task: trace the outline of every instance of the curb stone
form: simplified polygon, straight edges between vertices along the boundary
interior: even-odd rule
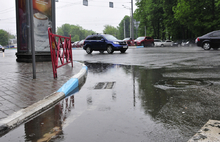
[[[219,142],[220,140],[220,121],[218,120],[209,120],[193,137],[189,140],[187,141],[190,142]]]
[[[82,67],[79,73],[78,73],[69,79],[58,91],[53,93],[46,97],[42,100],[39,101],[24,109],[22,109],[12,114],[6,118],[0,121],[0,135],[7,133],[7,132],[23,123],[45,111],[52,106],[56,104],[61,100],[70,94],[67,93],[70,93],[75,90],[78,90],[85,82],[87,75],[88,69],[85,65],[81,63],[79,64],[82,64]]]

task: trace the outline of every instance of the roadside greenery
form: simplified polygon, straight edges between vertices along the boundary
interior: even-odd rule
[[[86,30],[81,27],[82,26],[75,25],[66,24],[62,25],[63,26],[57,28],[57,34],[60,35],[69,37],[70,34],[71,36],[71,41],[79,41],[84,39],[89,35],[94,34],[95,32],[91,30]]]
[[[136,4],[138,7],[135,12],[134,16],[137,20],[141,22],[140,25],[139,32],[143,34],[144,26],[147,26],[147,34],[155,38],[168,39],[185,39],[194,38],[201,35],[214,30],[218,30],[220,27],[220,0],[162,0],[136,0]]]
[[[8,45],[9,36],[8,32],[1,29],[0,30],[0,45],[4,46]]]
[[[143,36],[150,36],[154,38],[163,39],[169,39],[174,40],[181,39],[195,39],[196,37],[220,28],[220,0],[159,0],[136,0],[137,8],[134,13],[134,19],[140,22],[138,29],[134,25],[134,37]],[[65,24],[60,27],[58,27],[57,34],[67,36],[72,35],[72,40],[75,41],[85,39],[85,37],[95,32],[90,30],[86,30],[79,26]],[[110,25],[105,25],[104,28],[103,33],[111,34],[119,39],[123,39],[126,37],[130,37],[130,16],[125,16],[121,21],[117,28]]]

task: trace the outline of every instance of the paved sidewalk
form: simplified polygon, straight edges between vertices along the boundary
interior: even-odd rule
[[[15,53],[18,51],[14,49],[7,49],[4,53],[0,51],[0,110],[0,120],[7,117],[11,114],[29,106],[41,100],[52,93],[58,90],[64,84],[74,75],[78,73],[82,67],[80,63],[76,62],[73,63],[73,69],[71,64],[66,65],[62,67],[57,70],[58,74],[58,78],[56,79],[53,78],[52,66],[51,62],[36,62],[36,79],[33,79],[32,68],[32,63],[20,63],[16,62],[16,58]]]

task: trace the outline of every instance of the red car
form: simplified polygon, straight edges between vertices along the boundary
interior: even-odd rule
[[[151,37],[145,36],[147,37],[138,37],[135,41],[134,39],[134,44],[137,46],[144,46],[144,47],[148,46],[152,46],[153,48],[154,44],[154,39]]]

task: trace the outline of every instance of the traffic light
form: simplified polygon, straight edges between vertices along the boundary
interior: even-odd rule
[[[113,8],[113,2],[109,2],[109,7],[112,8]]]
[[[88,6],[88,0],[83,0],[83,4],[84,6]]]

